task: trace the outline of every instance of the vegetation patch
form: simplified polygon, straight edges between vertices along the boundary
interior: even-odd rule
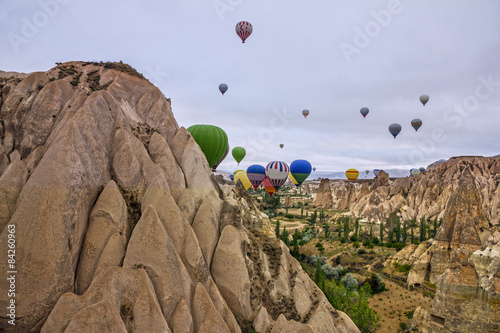
[[[102,86],[99,84],[100,80],[100,76],[99,71],[95,70],[88,73],[87,74],[87,80],[86,80],[89,85],[89,88],[93,91],[106,90],[110,84],[111,83],[108,83]]]
[[[156,130],[152,128],[148,125],[145,123],[139,123],[138,126],[131,129],[134,136],[140,140],[146,148],[147,149],[149,149],[149,145],[151,138],[152,135]]]
[[[139,220],[141,216],[141,206],[138,200],[138,196],[137,191],[130,191],[126,189],[119,186],[119,189],[124,199],[127,206],[127,220],[132,232]]]
[[[143,79],[145,79],[145,77],[131,66],[122,62],[123,61],[115,62],[105,62],[99,61],[101,62],[85,62],[81,65],[84,66],[91,65],[104,67],[106,69],[111,69],[128,74],[129,75],[137,77]]]

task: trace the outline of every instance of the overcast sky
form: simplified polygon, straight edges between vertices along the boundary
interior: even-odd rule
[[[49,70],[58,62],[76,60],[125,61],[142,73],[171,100],[175,119],[183,127],[201,123],[216,125],[226,130],[231,148],[242,145],[248,152],[239,169],[256,163],[264,165],[275,159],[290,163],[296,159],[306,159],[320,171],[340,171],[348,169],[405,168],[425,166],[439,159],[462,155],[479,155],[488,156],[500,154],[500,0],[409,1],[259,0],[100,1],[66,0],[18,1],[0,0],[0,70],[28,72]],[[253,32],[244,45],[235,32],[235,24],[243,19],[253,25]],[[395,141],[387,129],[391,123],[400,123],[403,129]],[[232,171],[239,167],[229,155],[218,169]],[[416,117],[424,121],[417,133],[409,124]],[[431,98],[425,107],[418,101],[421,94],[428,94]],[[221,82],[230,87],[224,96],[217,90]],[[358,110],[365,105],[371,111],[364,119]],[[308,108],[311,114],[305,119],[300,112]]]

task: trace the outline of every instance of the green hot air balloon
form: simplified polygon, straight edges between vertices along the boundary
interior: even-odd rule
[[[246,154],[246,150],[242,147],[234,147],[232,151],[232,155],[236,161],[237,161],[238,165],[245,156]]]
[[[216,126],[210,125],[200,124],[191,126],[187,129],[200,147],[206,158],[209,164],[210,168],[213,168],[217,163],[224,155],[228,146],[228,139],[226,133],[220,128]]]

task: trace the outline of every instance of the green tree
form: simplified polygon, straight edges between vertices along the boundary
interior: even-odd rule
[[[342,226],[340,218],[338,221],[337,219],[338,225],[338,235],[339,239],[342,238]]]
[[[293,235],[293,239],[292,244],[293,246],[292,255],[296,257],[299,257],[299,247],[298,243],[299,233],[297,229],[295,229],[295,231]]]
[[[276,238],[280,239],[280,222],[278,218],[277,223],[275,229]]]
[[[414,228],[413,230],[415,222],[412,218],[412,220],[410,220],[410,224],[411,238],[411,244],[415,243],[414,242],[414,230],[413,232]]]
[[[423,216],[420,220],[420,242],[422,242],[426,240],[426,229],[427,231],[425,220]]]
[[[388,239],[389,237],[388,241],[390,244],[394,243],[394,228],[390,228],[388,234]]]
[[[287,230],[286,231],[286,226],[283,226],[283,231],[281,237],[282,241],[288,246],[289,244],[289,240],[288,236],[289,234]]]
[[[433,233],[432,238],[436,238],[435,237],[437,233],[438,225],[438,217],[436,216],[433,222]]]
[[[383,243],[384,229],[384,224],[381,220],[380,227],[380,242]]]
[[[347,216],[345,217],[344,218],[344,237],[346,241],[347,243],[349,239],[349,217]]]
[[[326,223],[323,227],[325,234],[325,239],[328,239],[328,235],[330,226],[327,224]]]
[[[301,207],[301,220],[303,217],[303,207]]]
[[[370,224],[370,227],[369,238],[371,242],[373,238],[373,226],[374,225]]]
[[[313,211],[315,212],[311,214],[310,223],[313,227],[315,225],[317,217],[317,211]]]
[[[407,238],[407,221],[404,221],[403,227],[402,240],[403,243],[406,244]]]
[[[401,240],[401,223],[400,218],[397,218],[396,225],[394,228],[395,240],[396,242],[400,242]]]
[[[315,284],[321,288],[319,289],[324,289],[325,287],[325,282],[326,276],[322,268],[321,260],[316,260],[316,269],[314,275],[314,282],[317,283]]]
[[[355,231],[356,239],[359,239],[359,219],[356,218],[355,223]]]

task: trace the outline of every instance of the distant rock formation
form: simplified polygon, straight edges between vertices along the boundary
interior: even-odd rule
[[[469,332],[497,332],[500,328],[500,310],[497,306],[500,302],[500,245],[496,236],[498,232],[492,235],[485,231],[488,225],[482,209],[480,191],[476,184],[470,168],[466,167],[461,172],[458,184],[448,202],[443,221],[431,246],[425,245],[419,252],[413,251],[413,266],[408,277],[408,284],[420,284],[427,280],[436,284],[436,293],[432,306],[432,311],[428,313],[422,309],[417,310],[418,315],[413,322],[413,326],[417,327],[429,332],[456,332],[460,331]],[[407,249],[415,246],[411,244]]]
[[[500,226],[500,158],[480,157],[457,157],[431,167],[425,172],[415,177],[405,177],[390,181],[382,171],[374,181],[360,182],[349,182],[342,180],[322,180],[316,192],[316,205],[320,207],[327,207],[335,209],[348,209],[353,215],[366,221],[378,223],[385,222],[390,215],[400,216],[402,220],[414,220],[418,221],[423,217],[427,219],[443,218],[447,204],[458,183],[461,172],[469,167],[471,175],[479,190],[479,201],[487,223],[492,226]],[[331,193],[327,192],[329,187]]]
[[[15,227],[16,251],[16,326],[10,325],[5,311],[0,314],[0,330],[16,332],[246,332],[252,328],[261,332],[360,332],[344,313],[334,309],[281,241],[266,236],[270,231],[270,222],[241,189],[218,184],[199,147],[189,133],[175,122],[169,99],[130,66],[120,63],[68,62],[45,72],[32,73],[24,77],[8,77],[0,81],[0,252],[7,253],[9,225]],[[0,306],[5,310],[10,300],[6,296],[10,286],[8,279],[0,279]],[[7,260],[0,260],[0,270],[8,272]]]

